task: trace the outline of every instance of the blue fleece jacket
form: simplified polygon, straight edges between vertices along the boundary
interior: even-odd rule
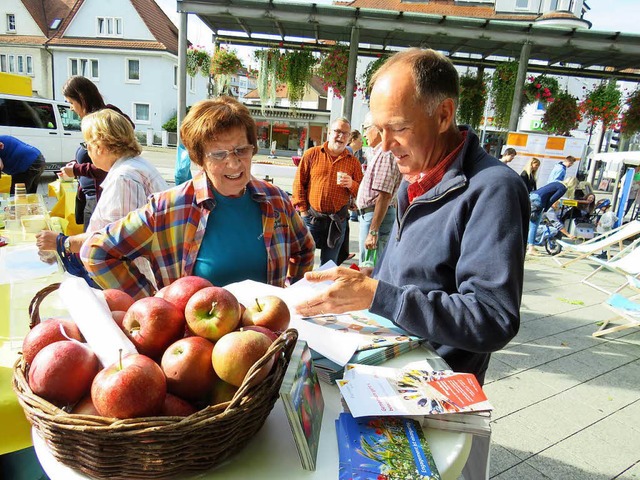
[[[409,332],[426,339],[455,371],[473,373],[483,383],[491,352],[501,349],[517,334],[519,327],[519,313],[523,284],[524,261],[530,206],[527,191],[519,175],[483,150],[476,135],[467,127],[459,128],[469,130],[464,147],[440,183],[423,195],[408,203],[407,182],[403,180],[398,193],[398,216],[385,251],[373,274],[379,282],[370,310],[391,320]]]

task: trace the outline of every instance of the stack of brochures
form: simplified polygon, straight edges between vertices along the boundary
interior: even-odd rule
[[[370,417],[354,418],[350,413],[342,413],[335,422],[339,454],[339,480],[378,480],[382,478],[392,480],[418,479],[423,480],[437,480],[441,478],[419,422],[409,418],[393,417]]]

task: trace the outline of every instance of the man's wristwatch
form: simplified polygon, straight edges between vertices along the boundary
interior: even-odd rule
[[[72,253],[70,249],[70,237],[67,236],[64,241],[63,243],[63,247],[66,254],[68,255]]]
[[[373,236],[377,236],[378,235],[378,231],[376,230],[370,230],[369,233],[369,235]]]

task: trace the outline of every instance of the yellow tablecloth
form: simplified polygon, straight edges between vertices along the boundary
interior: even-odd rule
[[[56,197],[57,201],[50,212],[51,217],[58,217],[63,220],[61,223],[63,231],[66,235],[73,235],[83,233],[83,224],[76,224],[75,213],[75,203],[77,187],[77,181],[67,182],[63,182],[56,180],[48,185],[48,193],[50,197]]]
[[[2,176],[0,176],[0,193],[12,193],[10,192],[11,182],[11,177],[10,175],[2,174]]]

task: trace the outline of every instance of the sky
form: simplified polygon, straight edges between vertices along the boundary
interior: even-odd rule
[[[640,23],[637,15],[639,2],[635,0],[586,0],[590,8],[584,18],[592,23],[592,30],[622,32],[627,33],[640,34]],[[212,51],[212,33],[195,15],[190,15],[188,19],[188,39],[195,45],[202,45]],[[179,19],[176,10],[176,0],[155,0],[158,4],[173,21],[177,26]],[[233,46],[245,61],[251,61],[253,50],[247,47]],[[331,3],[331,0],[315,0],[316,3]]]

